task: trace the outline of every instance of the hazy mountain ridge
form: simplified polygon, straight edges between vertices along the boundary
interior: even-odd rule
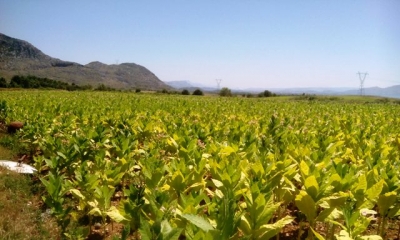
[[[392,86],[384,88],[377,87],[365,88],[364,91],[364,95],[379,96],[385,97],[400,98],[400,85],[395,85],[393,86]],[[355,90],[351,90],[343,92],[343,94],[351,95],[355,95],[360,93],[359,89]]]
[[[239,93],[260,93],[266,90],[279,94],[302,94],[329,95],[359,95],[360,93],[359,88],[340,87],[330,88],[307,87],[303,88],[257,88],[235,89],[230,89],[234,92]],[[384,88],[376,87],[364,88],[364,95],[379,96],[383,97],[400,98],[400,85],[396,85]],[[180,89],[200,89],[204,91],[214,92],[219,90],[215,87],[206,86],[202,84],[194,83],[188,80],[181,80],[179,81],[169,81],[165,83],[175,88]]]
[[[191,91],[193,91],[197,89],[200,89],[204,91],[211,92],[218,91],[218,89],[214,87],[210,87],[199,83],[194,83],[188,80],[178,80],[176,81],[165,81],[166,84],[176,89],[181,90],[185,89]]]
[[[156,77],[157,76],[144,67],[133,63],[123,63],[118,65],[114,64],[110,65],[98,62],[94,62],[84,65],[77,63],[65,61],[48,56],[28,42],[10,37],[0,33],[0,75],[8,79],[15,75],[33,75],[39,77],[52,79],[80,85],[90,84],[95,87],[102,84],[119,89],[133,89],[137,88],[151,90],[171,89],[170,87]]]

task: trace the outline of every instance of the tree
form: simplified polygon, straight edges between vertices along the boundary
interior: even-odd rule
[[[229,88],[225,87],[221,89],[219,95],[222,96],[232,96],[231,90]]]
[[[193,93],[192,95],[196,95],[201,96],[205,94],[199,89],[196,89]]]
[[[180,93],[183,95],[190,95],[190,92],[186,89],[185,89]]]
[[[268,97],[277,96],[275,94],[267,90],[265,90],[265,91],[258,94],[259,97]]]
[[[2,77],[0,77],[0,88],[7,88],[7,84],[8,86],[6,79]]]
[[[12,88],[19,88],[21,87],[20,83],[22,82],[22,77],[21,77],[17,75],[13,76],[10,82],[9,86]]]

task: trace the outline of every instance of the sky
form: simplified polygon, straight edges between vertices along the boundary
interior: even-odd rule
[[[400,0],[211,0],[192,1],[184,0],[111,1],[103,0],[92,1],[16,0],[0,0],[0,33],[29,42],[49,56],[82,64],[98,61],[108,64],[131,62],[144,66],[155,74],[162,81],[186,80],[210,86],[217,86],[216,79],[222,79],[221,87],[242,88],[345,87],[359,88],[360,82],[358,72],[368,72],[363,87],[400,85]]]

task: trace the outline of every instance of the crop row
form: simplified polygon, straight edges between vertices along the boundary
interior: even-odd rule
[[[76,238],[89,236],[93,224],[98,223],[104,226],[116,223],[124,225],[120,237],[125,238],[133,235],[142,239],[176,239],[184,237],[188,239],[270,239],[289,226],[297,226],[294,238],[326,239],[384,239],[388,221],[400,215],[400,184],[399,180],[400,130],[399,105],[371,104],[319,103],[273,99],[256,99],[153,95],[125,93],[20,92],[2,93],[0,100],[6,100],[8,105],[7,120],[23,120],[26,127],[17,135],[34,157],[34,167],[40,170],[39,176],[46,190],[43,200],[59,222],[65,237]]]

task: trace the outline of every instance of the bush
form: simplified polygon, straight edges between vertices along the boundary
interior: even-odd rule
[[[193,95],[196,95],[201,96],[205,94],[199,89],[196,89],[193,93]]]
[[[221,89],[219,95],[222,96],[232,96],[231,90],[228,88],[225,87]]]
[[[137,88],[135,91],[136,93],[140,93],[141,91],[142,90]]]
[[[8,86],[6,79],[2,77],[0,77],[0,88],[7,88],[7,84]]]
[[[180,93],[183,95],[190,95],[190,92],[186,89],[185,89]]]
[[[94,90],[99,91],[115,91],[116,89],[110,87],[103,84],[101,84]]]
[[[265,91],[258,94],[259,97],[272,97],[277,95],[267,90],[265,90]]]

